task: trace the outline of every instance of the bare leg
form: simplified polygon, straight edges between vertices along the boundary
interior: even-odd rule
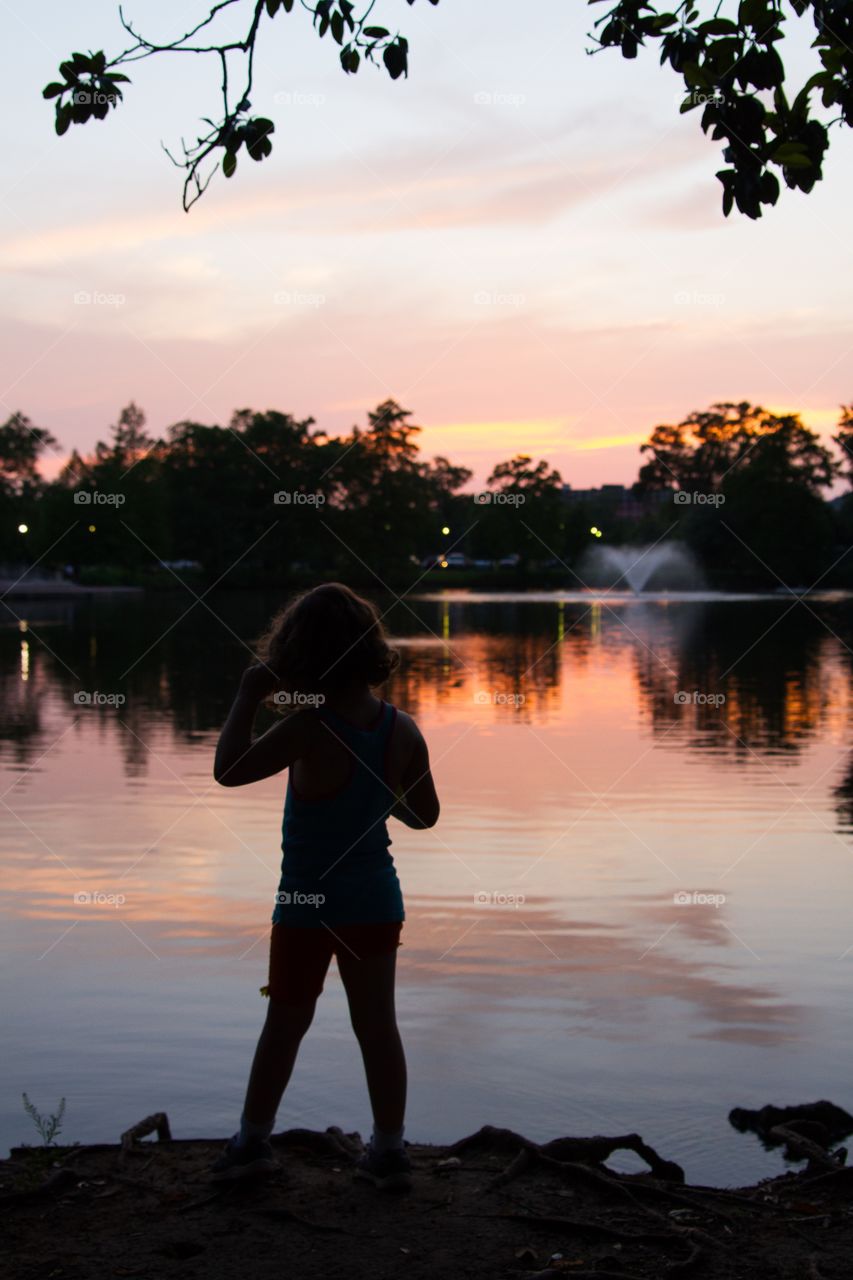
[[[362,960],[346,952],[338,955],[338,967],[347,995],[352,1025],[361,1049],[375,1126],[386,1133],[395,1133],[403,1129],[407,1084],[406,1060],[396,1021],[394,991],[396,956],[395,952]]]
[[[298,1004],[284,1004],[270,1001],[265,1022],[256,1048],[244,1105],[244,1116],[249,1123],[258,1124],[274,1121],[284,1090],[290,1078],[301,1041],[313,1018],[316,1001],[311,1000]]]

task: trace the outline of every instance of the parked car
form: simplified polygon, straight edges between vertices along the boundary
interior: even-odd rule
[[[498,562],[499,567],[504,568],[512,568],[517,567],[520,562],[520,554],[514,553],[501,558]]]

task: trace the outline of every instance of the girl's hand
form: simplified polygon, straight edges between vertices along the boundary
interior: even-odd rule
[[[239,691],[241,695],[257,703],[272,694],[278,683],[278,678],[267,666],[261,663],[255,663],[248,667],[244,672],[241,678]]]

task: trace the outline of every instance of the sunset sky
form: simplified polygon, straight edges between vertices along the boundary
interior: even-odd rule
[[[823,181],[808,198],[787,190],[759,222],[720,213],[720,146],[701,135],[698,111],[679,117],[680,81],[648,48],[632,64],[613,50],[587,57],[587,32],[605,7],[551,0],[522,4],[379,0],[372,17],[409,37],[410,77],[396,83],[370,66],[345,78],[329,35],[320,42],[299,7],[264,24],[252,108],[276,121],[273,155],[257,166],[243,156],[231,182],[219,176],[189,215],[180,207],[181,176],[160,148],[197,135],[199,116],[220,110],[215,60],[170,54],[130,67],[125,103],[107,119],[55,137],[52,106],[39,93],[73,49],[118,51],[129,43],[112,0],[35,7],[19,2],[3,6],[9,104],[0,195],[3,283],[0,299],[0,413],[20,410],[55,434],[65,449],[92,447],[131,398],[143,407],[154,435],[181,419],[223,424],[235,408],[279,409],[343,432],[389,395],[413,411],[427,456],[441,452],[472,467],[479,482],[496,462],[521,451],[548,458],[575,487],[635,479],[639,445],[653,427],[720,400],[748,399],[779,411],[800,411],[807,424],[827,434],[852,396],[849,209],[853,200],[853,139],[834,128]],[[202,17],[208,5],[131,2],[125,11],[154,40],[170,39]],[[790,17],[789,77],[798,85],[814,68],[807,23]],[[242,35],[250,4],[228,10],[219,30]]]

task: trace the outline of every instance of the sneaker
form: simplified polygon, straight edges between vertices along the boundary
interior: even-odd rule
[[[412,1168],[411,1161],[404,1148],[389,1151],[379,1154],[374,1151],[370,1142],[365,1153],[358,1159],[353,1176],[371,1181],[375,1186],[383,1190],[399,1190],[412,1188]]]
[[[280,1168],[270,1143],[266,1140],[254,1139],[242,1147],[238,1145],[239,1134],[235,1134],[226,1144],[222,1154],[211,1167],[210,1174],[212,1180],[221,1181],[234,1180],[253,1175],[273,1172]]]

